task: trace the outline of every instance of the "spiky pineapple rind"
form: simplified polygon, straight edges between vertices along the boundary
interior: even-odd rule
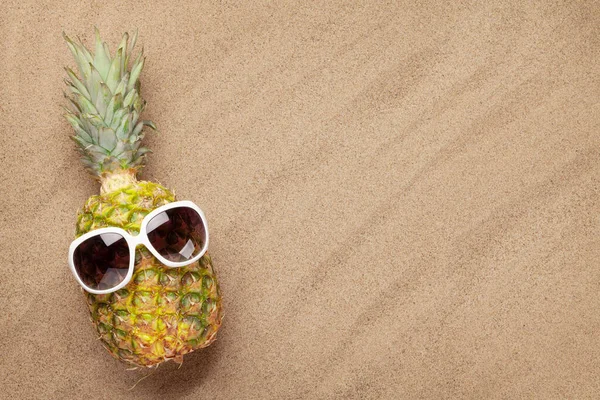
[[[181,361],[183,355],[199,348],[205,347],[214,341],[222,321],[220,288],[208,253],[195,263],[181,268],[166,268],[143,247],[136,249],[136,266],[131,282],[124,288],[114,293],[103,295],[86,294],[90,314],[103,344],[114,357],[138,366],[153,366],[170,359]],[[107,226],[121,227],[132,234],[138,234],[143,217],[155,208],[176,200],[174,194],[157,183],[141,181],[114,191],[90,197],[78,216],[77,231],[78,236],[92,230]]]

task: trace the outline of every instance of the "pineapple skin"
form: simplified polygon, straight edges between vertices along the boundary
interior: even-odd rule
[[[116,292],[103,295],[97,295],[85,292],[91,319],[105,348],[116,358],[139,367],[152,367],[171,359],[179,363],[183,362],[183,355],[212,344],[222,321],[222,302],[219,287],[210,257],[207,253],[197,262],[181,268],[166,268],[142,245],[136,249],[136,262],[132,279],[128,285]],[[165,204],[175,201],[175,194],[155,182],[136,181],[132,184],[90,197],[78,215],[76,229],[76,237],[92,230],[105,227],[119,227],[134,235],[138,234],[142,219],[154,209]]]

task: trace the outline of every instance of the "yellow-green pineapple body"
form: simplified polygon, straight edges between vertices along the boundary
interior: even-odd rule
[[[101,340],[107,349],[114,357],[139,366],[153,366],[170,359],[181,362],[183,355],[196,349],[208,346],[216,337],[216,333],[221,323],[221,297],[210,257],[207,253],[197,262],[181,268],[169,268],[160,263],[144,246],[136,248],[136,262],[133,276],[129,284],[117,292],[103,295],[97,295],[85,292],[91,316]],[[78,215],[77,224],[77,237],[92,230],[105,227],[120,227],[134,235],[138,234],[143,218],[154,209],[175,200],[174,193],[154,182],[136,181],[131,184],[90,197]]]

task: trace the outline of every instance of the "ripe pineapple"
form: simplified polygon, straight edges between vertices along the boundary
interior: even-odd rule
[[[142,219],[155,208],[175,200],[175,194],[159,184],[136,180],[136,174],[144,164],[147,148],[141,146],[144,125],[155,129],[153,122],[138,120],[145,104],[140,95],[139,77],[144,64],[143,49],[128,69],[137,33],[132,36],[131,43],[126,32],[113,58],[106,43],[102,42],[96,28],[95,53],[93,57],[80,40],[75,41],[63,35],[76,61],[81,79],[67,67],[70,106],[65,116],[75,130],[74,140],[78,146],[84,166],[101,184],[100,194],[90,197],[78,215],[76,229],[77,236],[102,227],[120,227],[132,234],[138,234]],[[100,295],[85,293],[92,320],[105,347],[114,357],[137,366],[155,366],[169,359],[181,363],[185,354],[213,343],[221,323],[221,297],[209,254],[205,254],[198,262],[181,268],[166,268],[145,247],[141,246],[136,249],[136,263],[133,278],[128,285],[115,293]]]

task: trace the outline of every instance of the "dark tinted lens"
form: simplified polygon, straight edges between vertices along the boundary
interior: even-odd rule
[[[151,244],[156,250],[161,255],[166,259],[173,262],[184,262],[198,255],[202,249],[206,240],[206,231],[200,215],[193,209],[188,207],[177,207],[158,214],[149,221],[146,233]]]
[[[113,288],[124,280],[128,271],[130,260],[129,248],[127,242],[120,234],[114,233],[105,233],[93,237],[86,240],[79,245],[74,252],[74,263],[76,271],[81,280],[91,289],[100,290],[105,290]]]

